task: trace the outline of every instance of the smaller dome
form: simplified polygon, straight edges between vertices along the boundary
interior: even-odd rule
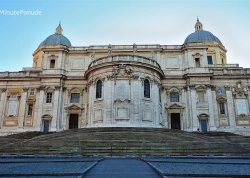
[[[60,24],[59,24],[57,28],[56,27],[56,31],[55,34],[51,35],[48,37],[41,43],[40,44],[38,48],[42,46],[53,45],[51,46],[56,45],[62,45],[67,47],[71,47],[71,43],[68,38],[62,35],[63,30]]]
[[[184,44],[191,43],[208,42],[216,42],[221,45],[223,45],[219,39],[214,35],[211,32],[203,30],[203,28],[202,24],[199,20],[198,18],[197,21],[195,25],[195,29],[196,31],[187,36],[187,37],[184,42]]]

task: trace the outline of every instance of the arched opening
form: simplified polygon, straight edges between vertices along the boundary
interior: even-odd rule
[[[100,80],[98,80],[96,84],[96,98],[102,98],[102,81]]]
[[[150,98],[150,84],[148,79],[145,79],[144,82],[144,97],[146,98]]]

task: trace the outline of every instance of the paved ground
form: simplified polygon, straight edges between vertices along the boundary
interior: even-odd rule
[[[145,158],[145,161],[149,163],[153,167],[160,172],[162,176],[167,177],[191,177],[195,176],[202,177],[250,177],[250,158],[242,157],[185,157],[167,157],[165,158]]]
[[[109,159],[105,159],[98,164],[89,171],[84,178],[135,178],[160,178],[160,177],[148,164],[137,158],[107,158]]]
[[[79,156],[71,157],[42,157],[28,156],[24,157],[12,156],[2,156],[0,159],[0,177],[52,177],[75,178],[73,177],[100,178],[155,178],[162,177],[166,178],[173,177],[244,177],[250,177],[250,157],[164,157],[157,158],[155,157],[134,158],[128,157],[107,157],[103,158],[97,157],[83,157]]]

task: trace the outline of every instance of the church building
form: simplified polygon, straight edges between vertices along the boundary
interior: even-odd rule
[[[195,31],[187,36],[182,45],[142,44],[118,45],[73,46],[68,38],[63,35],[63,30],[60,24],[56,29],[55,33],[46,38],[33,53],[33,67],[24,67],[22,71],[16,72],[0,72],[0,135],[31,131],[55,132],[70,129],[96,127],[141,127],[178,129],[193,132],[225,131],[245,135],[250,135],[250,114],[249,110],[250,98],[250,69],[241,67],[237,64],[228,64],[226,54],[227,50],[221,41],[211,32],[204,30],[202,23],[197,19],[195,26]]]

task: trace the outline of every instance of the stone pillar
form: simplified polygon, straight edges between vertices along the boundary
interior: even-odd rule
[[[59,104],[59,100],[60,86],[55,86],[55,88],[53,100],[53,109],[51,125],[51,131],[56,131],[58,130],[59,122],[58,114]]]
[[[188,114],[187,104],[184,109],[180,110],[183,111],[179,114],[181,114],[181,119],[183,123],[183,130],[186,130],[190,128],[190,118]],[[181,89],[180,98],[180,102],[183,103],[187,103],[187,90],[186,90],[187,88],[185,87]]]
[[[220,124],[218,113],[218,105],[216,97],[216,91],[214,90],[212,90],[212,95],[214,103],[213,104],[214,116],[214,120],[216,129],[220,127],[220,125],[219,122]]]
[[[58,100],[57,107],[58,105],[57,114],[57,130],[62,130],[63,126],[62,127],[63,119],[63,108],[64,104],[63,95],[63,87],[58,86],[57,89],[59,92],[58,96]]]
[[[62,128],[64,130],[68,129],[68,122],[67,124],[69,115],[68,113],[69,113],[68,109],[66,109],[62,108],[63,112]],[[70,93],[69,89],[68,89],[65,87],[63,87],[63,94],[62,94],[64,98],[65,99],[63,99],[65,103],[64,103],[68,108],[69,104]]]
[[[190,111],[192,119],[192,128],[190,128],[194,131],[198,131],[197,130],[199,127],[199,121],[197,115],[197,109],[196,105],[197,101],[196,91],[194,87],[195,86],[190,86],[190,98],[189,98],[191,102],[190,109]]]
[[[210,130],[212,131],[216,130],[214,116],[214,108],[213,110],[214,103],[217,103],[213,101],[213,95],[211,89],[211,87],[208,87],[207,92],[208,99],[209,113],[209,122]]]
[[[235,112],[233,103],[234,101],[233,102],[232,91],[231,92],[230,87],[225,87],[226,91],[227,102],[228,110],[229,121],[230,129],[233,130],[235,129]]]
[[[39,95],[37,95],[37,99],[38,99],[36,103],[37,103],[36,106],[37,110],[36,117],[35,116],[36,120],[36,128],[40,128],[41,132],[42,130],[42,115],[44,100],[44,91],[45,87],[43,86],[42,86],[36,90],[40,91],[39,92]]]
[[[25,110],[26,106],[26,100],[27,96],[28,88],[23,88],[23,92],[22,92],[19,110],[18,121],[18,126],[22,128],[24,125]]]
[[[0,129],[2,127],[2,123],[4,119],[4,111],[6,103],[6,89],[1,89],[0,104]]]

